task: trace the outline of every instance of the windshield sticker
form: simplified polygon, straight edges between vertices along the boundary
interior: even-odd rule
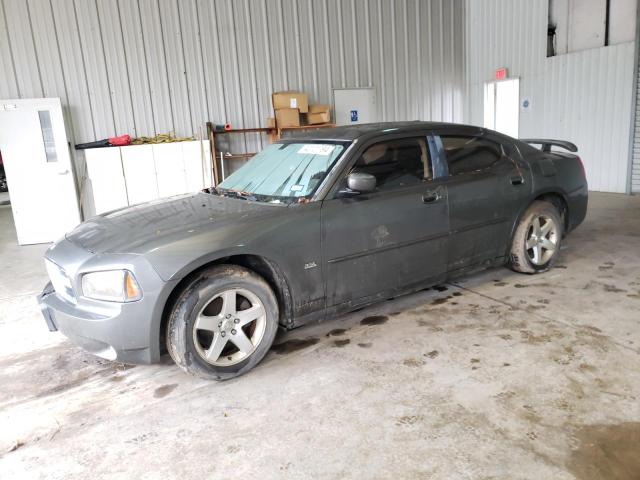
[[[335,147],[334,145],[318,144],[305,144],[299,149],[297,153],[301,154],[318,155],[326,156],[330,155],[333,151]]]
[[[298,191],[302,191],[304,187],[303,185],[293,185],[290,190],[293,191],[297,192]]]

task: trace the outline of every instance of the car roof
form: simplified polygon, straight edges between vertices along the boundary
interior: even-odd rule
[[[333,128],[319,128],[315,130],[293,131],[286,136],[288,137],[281,139],[284,141],[291,139],[320,140],[331,141],[353,141],[357,139],[364,140],[386,134],[399,133],[428,130],[443,127],[450,127],[460,131],[460,133],[469,133],[473,132],[478,133],[484,129],[480,127],[459,124],[438,122],[416,121],[406,121],[402,122],[386,122],[341,126]]]

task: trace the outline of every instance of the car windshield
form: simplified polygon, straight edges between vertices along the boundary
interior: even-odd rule
[[[282,143],[272,144],[256,155],[244,165],[224,180],[217,189],[220,194],[232,194],[259,201],[281,201],[290,202],[306,198],[313,194],[315,190],[344,150],[345,145],[337,143]]]

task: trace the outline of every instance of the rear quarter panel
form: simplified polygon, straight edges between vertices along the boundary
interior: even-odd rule
[[[533,198],[549,193],[556,193],[562,195],[567,205],[568,213],[565,230],[570,231],[579,225],[585,219],[588,201],[588,187],[580,159],[575,155],[557,152],[547,153],[536,151],[527,157],[531,167],[533,186]]]

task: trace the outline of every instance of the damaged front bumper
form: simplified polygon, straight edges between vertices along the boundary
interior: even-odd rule
[[[37,295],[37,300],[42,313],[45,319],[49,331],[53,332],[58,331],[58,329],[55,323],[52,312],[49,308],[43,301],[45,297],[49,295],[54,293],[54,289],[52,284],[50,281],[45,287],[41,294]]]

